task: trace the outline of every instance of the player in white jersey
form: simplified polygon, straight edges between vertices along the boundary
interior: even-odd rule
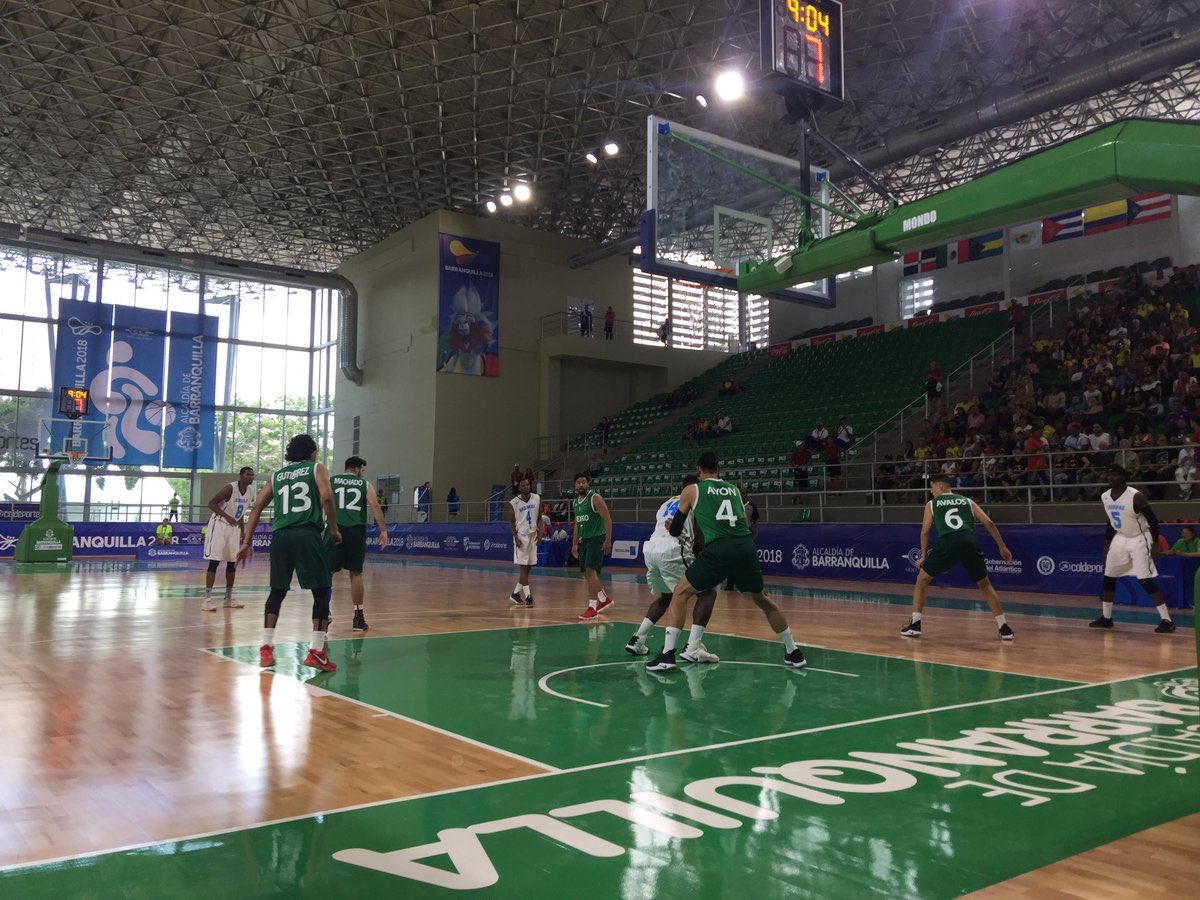
[[[1111,465],[1108,471],[1109,490],[1103,493],[1101,499],[1107,519],[1104,574],[1101,593],[1102,615],[1088,624],[1090,628],[1113,629],[1112,611],[1117,579],[1128,576],[1136,578],[1151,597],[1160,616],[1160,621],[1155,630],[1159,634],[1173,633],[1176,628],[1156,582],[1157,572],[1154,560],[1158,557],[1159,524],[1156,516],[1142,493],[1127,485],[1128,471],[1118,465]]]
[[[537,559],[537,549],[541,534],[540,496],[532,492],[529,478],[522,478],[518,484],[517,494],[510,500],[505,514],[513,536],[513,563],[519,567],[518,581],[511,595],[512,602],[517,605],[532,606],[533,602],[529,586],[529,574]]]
[[[624,647],[632,655],[646,655],[649,651],[644,639],[667,610],[674,589],[700,550],[703,539],[699,531],[695,529],[694,515],[689,515],[679,536],[674,538],[669,531],[670,522],[678,512],[679,496],[677,495],[662,503],[656,515],[655,530],[642,549],[647,569],[647,580],[651,590],[657,597],[651,604],[638,630]],[[719,657],[707,651],[701,642],[716,600],[716,590],[710,590],[700,594],[693,609],[693,624],[687,646],[680,658],[688,662],[713,663],[719,662]],[[683,480],[682,487],[697,483],[700,479],[694,474],[688,474]]]
[[[225,608],[241,608],[245,605],[233,599],[232,593],[235,580],[237,555],[242,542],[245,511],[252,505],[254,498],[252,487],[255,476],[254,467],[247,466],[240,468],[238,481],[227,484],[209,501],[208,507],[212,512],[206,530],[204,544],[204,556],[208,563],[206,578],[205,599],[202,605],[203,611],[215,611],[217,607],[212,595],[216,572],[220,562],[226,562],[226,586],[224,604]]]

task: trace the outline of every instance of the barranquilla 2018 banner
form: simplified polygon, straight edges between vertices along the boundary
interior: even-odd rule
[[[494,377],[499,375],[499,280],[500,244],[439,233],[439,331],[437,371]]]
[[[214,462],[216,349],[217,317],[177,313],[171,315],[168,359],[168,316],[164,311],[101,303],[60,300],[54,375],[55,386],[89,387],[93,406],[87,420],[105,423],[105,437],[115,463],[125,465],[162,465],[170,469],[212,468]],[[72,426],[63,420],[54,423],[52,436],[57,447]]]

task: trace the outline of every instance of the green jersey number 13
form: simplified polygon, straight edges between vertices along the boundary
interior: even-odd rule
[[[282,506],[282,513],[286,515],[304,512],[312,508],[309,484],[304,481],[296,481],[283,486],[280,491]]]

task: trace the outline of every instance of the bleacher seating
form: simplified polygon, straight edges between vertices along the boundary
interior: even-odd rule
[[[756,349],[733,354],[670,393],[660,393],[617,414],[610,419],[609,446],[618,446],[634,441],[643,432],[664,418],[677,414],[678,404],[672,402],[672,398],[679,398],[693,393],[698,397],[716,388],[726,376],[735,375],[752,365],[765,351]],[[601,435],[598,422],[592,429],[571,439],[567,448],[569,452],[576,452],[600,445]]]
[[[998,313],[940,324],[800,348],[768,364],[738,395],[712,398],[686,417],[687,422],[700,416],[714,419],[722,410],[730,416],[736,430],[733,435],[699,440],[682,440],[686,422],[681,421],[617,458],[595,482],[607,495],[616,497],[668,493],[677,486],[679,474],[692,468],[701,449],[716,449],[726,469],[739,470],[739,479],[751,492],[783,490],[782,471],[796,440],[805,437],[820,419],[832,432],[841,416],[847,416],[860,439],[886,422],[923,391],[923,374],[930,358],[936,358],[944,371],[949,373],[1006,331],[1006,316]]]

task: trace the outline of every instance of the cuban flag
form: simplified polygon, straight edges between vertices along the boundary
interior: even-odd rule
[[[1171,203],[1171,195],[1162,193],[1141,194],[1127,199],[1127,208],[1128,223],[1132,225],[1170,218],[1172,214]]]
[[[1042,244],[1082,237],[1084,226],[1082,208],[1042,219]]]

